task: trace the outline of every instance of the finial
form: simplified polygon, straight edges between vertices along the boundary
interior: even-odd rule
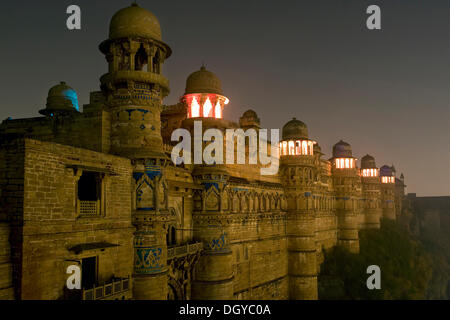
[[[200,69],[201,70],[203,71],[207,69],[206,68],[204,61],[202,61],[202,65]]]
[[[130,5],[133,7],[138,7],[137,1],[135,1]]]

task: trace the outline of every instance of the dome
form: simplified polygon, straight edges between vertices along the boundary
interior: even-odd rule
[[[374,157],[367,154],[367,155],[362,158],[361,161],[361,169],[365,169],[376,168],[375,158]]]
[[[131,6],[120,10],[113,16],[110,23],[109,38],[114,39],[133,37],[151,38],[162,41],[160,23],[154,14],[147,10],[138,6],[134,2]]]
[[[40,113],[45,115],[49,115],[55,112],[68,112],[79,111],[79,106],[77,94],[75,90],[69,86],[64,82],[60,82],[60,84],[54,86],[49,90],[47,100],[46,109],[41,110]]]
[[[392,170],[390,166],[386,165],[385,165],[380,168],[380,176],[387,176],[389,177],[393,175],[392,172]]]
[[[292,120],[288,122],[283,126],[282,133],[282,140],[291,140],[304,139],[308,139],[308,130],[306,124],[301,121],[296,119],[297,118],[293,118]]]
[[[239,122],[241,127],[259,127],[260,123],[260,119],[258,118],[257,113],[253,110],[249,109],[251,110],[247,110],[240,119]]]
[[[347,143],[342,140],[341,140],[333,146],[333,157],[336,158],[348,158],[352,157],[352,150],[350,144]]]
[[[223,95],[220,79],[213,73],[208,71],[203,65],[200,70],[193,73],[187,78],[185,94],[202,93],[211,93],[216,94]]]
[[[250,109],[245,112],[244,111],[243,117],[247,118],[251,118],[255,119],[259,118],[257,117],[257,113],[253,110]]]

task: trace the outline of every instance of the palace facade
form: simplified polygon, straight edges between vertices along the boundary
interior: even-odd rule
[[[294,118],[284,125],[280,145],[280,168],[277,175],[260,175],[260,165],[174,165],[171,159],[171,133],[179,127],[194,131],[194,121],[202,121],[202,128],[260,130],[260,120],[255,111],[249,110],[236,122],[224,119],[223,110],[229,102],[217,76],[203,67],[188,77],[185,92],[177,105],[165,106],[162,100],[169,94],[169,82],[163,75],[163,66],[172,51],[162,40],[159,22],[151,12],[134,4],[117,12],[111,20],[109,38],[99,46],[108,63],[108,72],[100,78],[101,91],[91,93],[90,103],[80,110],[76,92],[63,81],[49,90],[46,106],[40,110],[40,117],[19,120],[7,119],[0,126],[0,299],[317,299],[317,277],[325,250],[337,245],[359,253],[358,231],[364,228],[380,228],[380,219],[396,219],[401,213],[405,187],[403,176],[397,179],[392,166],[377,167],[374,157],[367,155],[361,159],[360,168],[348,142],[340,141],[333,147],[331,159],[325,159],[319,144],[310,137],[305,123]],[[73,265],[81,267],[81,290],[69,290],[66,285],[68,268]]]

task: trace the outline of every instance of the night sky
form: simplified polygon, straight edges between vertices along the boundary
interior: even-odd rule
[[[450,195],[450,80],[449,60],[450,56],[450,1],[433,1],[393,0],[386,1],[340,0],[281,1],[141,0],[137,4],[153,12],[160,20],[164,41],[173,49],[173,54],[165,63],[163,71],[170,81],[172,91],[165,104],[175,104],[184,91],[187,76],[198,69],[204,60],[207,67],[221,78],[225,94],[231,101],[225,112],[225,118],[237,121],[244,111],[251,108],[257,112],[264,128],[280,128],[294,116],[308,124],[311,139],[317,140],[328,158],[334,143],[342,139],[352,144],[354,155],[359,159],[368,153],[376,157],[377,165],[394,164],[398,175],[404,173],[408,192],[415,192],[419,195]],[[89,92],[99,89],[99,77],[108,71],[106,62],[97,45],[107,38],[110,19],[116,11],[131,4],[131,0],[18,1],[2,1],[0,13],[0,32],[1,38],[0,119],[38,116],[38,110],[44,107],[48,88],[64,80],[78,92],[80,105],[88,103]],[[366,27],[366,8],[371,4],[380,5],[382,12],[382,31],[369,31]],[[72,4],[80,5],[82,12],[82,31],[69,31],[66,27],[66,8]]]

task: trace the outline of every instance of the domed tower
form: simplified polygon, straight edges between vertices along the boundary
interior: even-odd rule
[[[204,186],[204,191],[194,193],[194,201],[193,222],[194,228],[193,235],[196,240],[204,242],[204,249],[196,267],[195,279],[192,283],[191,290],[192,300],[228,300],[233,299],[233,256],[228,238],[229,230],[229,223],[224,223],[224,199],[223,195],[228,175],[226,164],[204,165],[195,164],[193,168],[192,174],[195,181]],[[223,131],[229,128],[233,128],[237,125],[223,119],[223,110],[230,100],[224,96],[220,79],[212,72],[203,67],[189,75],[187,79],[185,93],[181,98],[181,102],[187,111],[186,118],[180,125],[191,132],[194,150],[198,144],[205,146],[201,136],[199,142],[195,124],[201,122],[203,132],[210,128],[216,128]],[[210,245],[216,242],[220,242],[220,248]],[[204,217],[207,212],[209,220],[206,222]]]
[[[359,253],[358,222],[358,218],[360,214],[361,208],[360,202],[362,197],[361,178],[356,163],[357,159],[353,157],[351,145],[341,140],[333,148],[332,168],[333,183],[335,191],[336,201],[336,208],[338,220],[338,244],[346,248],[351,252]]]
[[[366,228],[380,228],[380,219],[382,215],[381,200],[381,189],[379,175],[379,169],[376,167],[375,158],[367,154],[361,160],[361,172],[362,188],[364,203],[364,207],[363,218],[364,216],[363,227]]]
[[[163,169],[166,157],[163,151],[160,114],[162,110],[162,99],[169,94],[169,82],[162,74],[162,64],[171,54],[170,48],[162,41],[160,25],[157,19],[151,12],[134,4],[119,11],[112,17],[110,24],[109,39],[100,44],[100,50],[106,57],[109,67],[109,72],[100,78],[101,88],[106,98],[105,106],[111,115],[111,153],[132,159],[134,165],[133,176],[134,186],[133,190],[132,219],[136,229],[134,241],[135,258],[133,293],[135,299],[163,300],[167,298],[167,244],[166,240],[167,226],[172,218],[168,210],[167,186]]]
[[[106,104],[111,114],[111,153],[131,158],[163,157],[160,114],[162,109],[162,99],[169,94],[169,82],[162,74],[162,67],[164,62],[171,54],[170,48],[162,41],[160,24],[157,18],[149,11],[134,4],[117,12],[111,19],[109,33],[109,39],[100,44],[100,50],[106,57],[109,67],[109,72],[100,78],[101,88],[107,99]]]
[[[48,94],[46,108],[39,111],[40,114],[51,117],[56,117],[62,115],[74,114],[79,112],[79,106],[78,99],[76,91],[69,86],[64,82],[60,82],[60,84],[54,86],[50,89]]]
[[[212,128],[222,130],[225,137],[225,130],[231,128],[236,128],[237,124],[223,119],[223,111],[225,107],[230,102],[228,98],[223,95],[222,86],[221,82],[217,75],[202,66],[200,70],[196,71],[189,75],[186,81],[186,87],[184,95],[181,98],[181,102],[184,106],[186,110],[186,119],[182,122],[181,126],[190,131],[193,138],[195,138],[195,130],[194,132],[195,123],[201,122],[203,134],[207,129]],[[193,144],[195,147],[196,143],[194,140]],[[196,142],[203,143],[201,140]]]
[[[383,213],[383,217],[387,219],[394,220],[396,219],[395,204],[395,173],[389,165],[385,165],[380,168],[381,186],[381,196]]]
[[[296,300],[317,299],[318,295],[317,288],[317,268],[315,236],[316,190],[317,181],[320,180],[320,168],[316,164],[314,152],[315,141],[309,139],[307,125],[294,118],[286,123],[282,130],[282,140],[280,144],[280,170],[283,183],[285,187],[285,194],[287,201],[287,217],[288,251],[289,297]]]
[[[260,120],[257,115],[255,111],[250,109],[246,111],[240,119],[239,122],[241,128],[245,130],[250,129],[260,129]]]
[[[181,100],[185,105],[187,109],[187,118],[208,118],[223,119],[223,108],[229,103],[229,99],[223,95],[221,83],[220,79],[213,73],[202,66],[199,71],[192,73],[187,79],[185,93],[181,99]]]

